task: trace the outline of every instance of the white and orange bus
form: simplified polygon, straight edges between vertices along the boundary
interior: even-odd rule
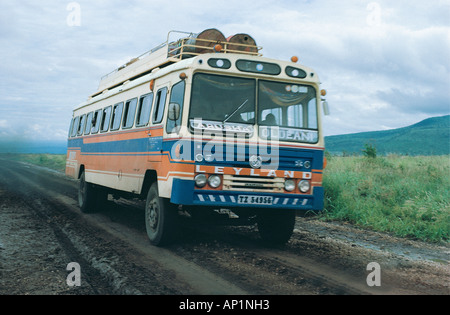
[[[318,75],[311,69],[297,63],[297,58],[285,61],[264,58],[252,37],[246,34],[239,34],[227,39],[219,30],[211,29],[198,34],[170,32],[166,42],[102,78],[98,91],[85,102],[75,108],[69,132],[66,174],[79,180],[79,205],[83,212],[95,211],[107,197],[139,198],[146,200],[145,219],[147,233],[152,244],[161,245],[173,240],[179,228],[179,215],[201,219],[218,217],[242,224],[256,222],[261,236],[267,242],[286,243],[292,235],[296,213],[323,209],[322,173],[325,166],[323,134],[321,124],[322,103],[325,91],[321,90]],[[179,40],[170,40],[173,34],[183,34]]]

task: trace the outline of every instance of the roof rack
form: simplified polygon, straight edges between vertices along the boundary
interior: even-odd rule
[[[252,36],[245,34],[237,34],[226,39],[221,32],[216,29],[208,29],[198,34],[179,31],[170,31],[165,42],[135,58],[106,75],[102,77],[97,92],[90,97],[92,98],[101,94],[122,84],[127,81],[131,81],[150,73],[155,69],[162,68],[185,59],[192,58],[205,53],[234,53],[255,56],[262,56],[261,51],[263,47],[257,46]],[[172,34],[176,34],[184,36],[176,40],[171,40]]]

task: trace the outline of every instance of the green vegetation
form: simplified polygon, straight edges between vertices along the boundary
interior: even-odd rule
[[[367,143],[366,145],[365,143],[365,149],[362,151],[365,157],[372,158],[376,158],[377,154],[376,149],[376,147],[372,145]]]
[[[332,157],[328,156],[328,166],[324,173],[325,203],[325,210],[322,217],[329,220],[347,221],[357,225],[379,231],[389,232],[402,237],[409,237],[432,242],[448,242],[450,229],[450,156],[419,156],[415,157],[405,156],[370,157]]]
[[[66,163],[66,155],[46,154],[2,154],[1,157],[29,163],[49,168],[57,171],[64,172]]]
[[[390,232],[398,236],[411,237],[432,242],[449,241],[450,222],[450,115],[427,119],[410,126],[397,129],[326,137],[327,158],[329,163],[324,175],[325,199],[325,209],[323,217],[327,219],[348,221],[354,224],[380,231]]]

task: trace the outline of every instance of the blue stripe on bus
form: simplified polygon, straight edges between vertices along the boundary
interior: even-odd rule
[[[151,138],[146,138],[126,140],[110,141],[106,142],[90,143],[84,143],[82,139],[73,139],[69,140],[68,147],[71,148],[81,148],[82,154],[97,153],[103,154],[106,153],[136,153],[161,152],[162,148],[162,137],[153,137]]]
[[[323,167],[323,150],[319,149],[293,148],[278,147],[278,155],[271,156],[271,152],[265,148],[261,150],[256,145],[242,144],[227,145],[219,143],[215,146],[208,142],[203,142],[200,152],[205,153],[205,146],[209,146],[207,151],[216,151],[212,152],[217,159],[211,162],[196,162],[200,165],[209,165],[213,164],[217,166],[248,167],[248,160],[250,153],[256,152],[261,155],[270,158],[276,158],[274,160],[264,164],[276,163],[279,169],[300,171],[321,170]],[[181,145],[183,158],[183,150],[190,150],[187,160],[192,161],[197,153],[196,146],[200,143],[197,141],[185,140],[181,139],[173,140],[165,140],[161,137],[153,137],[149,138],[145,138],[94,143],[84,143],[83,138],[70,139],[67,147],[80,149],[82,155],[96,155],[133,156],[168,155],[171,160],[179,158],[171,156],[174,152],[174,145]],[[296,161],[311,161],[313,163],[309,169],[296,165]],[[227,147],[233,150],[232,161],[227,160]]]

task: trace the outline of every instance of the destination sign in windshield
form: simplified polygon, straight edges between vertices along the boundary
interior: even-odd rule
[[[302,142],[307,143],[318,143],[318,131],[292,128],[273,127],[265,126],[259,126],[259,134],[262,139],[267,140],[290,141]]]

